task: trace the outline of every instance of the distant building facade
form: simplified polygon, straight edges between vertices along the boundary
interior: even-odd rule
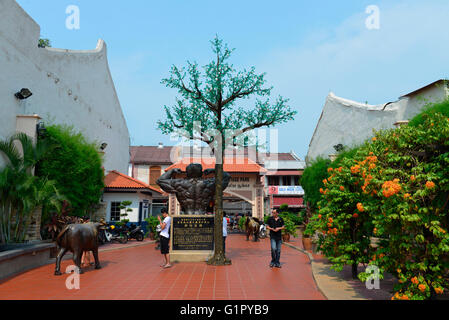
[[[226,213],[232,215],[237,214],[250,215],[261,218],[266,214],[270,213],[271,208],[278,208],[282,204],[289,204],[291,209],[298,210],[303,207],[303,192],[299,182],[305,163],[293,151],[289,153],[258,153],[251,149],[247,149],[241,152],[231,149],[225,151],[224,171],[231,173],[231,181],[224,193],[223,206]],[[131,160],[129,167],[129,175],[148,184],[156,189],[160,190],[156,183],[157,179],[168,170],[178,168],[184,171],[189,163],[202,163],[203,170],[215,167],[215,160],[208,148],[184,147],[168,147],[161,144],[157,146],[134,146],[130,148]],[[153,199],[153,207],[158,201],[162,205],[167,205],[171,214],[181,214],[181,208],[174,195],[165,194],[161,189],[162,197],[158,199]]]
[[[326,158],[336,153],[335,146],[340,145],[347,147],[352,147],[362,143],[366,140],[373,136],[373,130],[377,130],[394,128],[395,123],[409,120],[422,111],[425,105],[431,102],[441,102],[449,97],[449,92],[447,80],[438,80],[424,87],[402,96],[397,101],[379,105],[370,105],[361,103],[338,97],[331,92],[328,96],[321,115],[310,143],[308,153],[306,159],[307,163],[315,159],[320,156]]]
[[[266,154],[265,159],[264,166],[267,171],[265,178],[265,190],[266,196],[265,200],[270,209],[274,208],[278,209],[284,204],[288,205],[291,211],[298,211],[305,207],[304,204],[304,191],[300,184],[300,179],[305,167],[305,162],[298,157],[292,150],[290,153],[286,153]]]
[[[106,172],[116,170],[127,174],[129,159],[129,134],[108,64],[106,43],[99,39],[96,49],[88,51],[83,51],[49,48],[39,48],[40,26],[13,0],[0,0],[0,139],[6,139],[18,131],[26,133],[36,140],[36,126],[39,122],[70,125],[83,134],[89,142],[97,143],[100,152],[100,145],[104,147],[104,165]],[[26,99],[14,96],[24,88],[28,89],[33,95]],[[0,166],[4,162],[0,156]]]
[[[129,216],[125,217],[132,223],[140,224],[147,218],[152,215],[154,199],[161,198],[161,192],[154,188],[143,182],[116,171],[111,171],[105,178],[105,187],[103,197],[103,203],[106,208],[106,222],[118,222],[126,218],[120,216],[125,213],[125,210],[120,208],[122,202],[127,201],[132,202],[128,208],[132,211],[126,212]],[[159,206],[156,202],[155,207]]]

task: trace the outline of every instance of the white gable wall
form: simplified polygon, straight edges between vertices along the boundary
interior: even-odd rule
[[[107,143],[104,166],[107,171],[116,170],[126,174],[129,161],[129,133],[115,89],[108,65],[106,44],[100,39],[95,50],[87,51],[76,51],[37,47],[40,33],[40,28],[14,0],[0,0],[0,139],[6,138],[16,132],[16,116],[38,114],[45,123],[65,124],[72,125],[77,131],[81,131],[90,142]],[[29,88],[33,94],[28,100],[19,101],[13,95],[23,88]]]

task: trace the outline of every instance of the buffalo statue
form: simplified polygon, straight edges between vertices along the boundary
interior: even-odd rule
[[[95,261],[95,269],[101,269],[101,268],[98,256],[98,231],[105,225],[102,223],[87,223],[83,224],[72,224],[65,226],[58,236],[56,240],[59,248],[59,252],[56,259],[55,275],[61,275],[60,268],[60,263],[64,255],[70,250],[73,254],[73,260],[78,269],[80,274],[83,273],[81,266],[81,262],[82,256],[85,251],[92,251]]]
[[[245,222],[245,226],[246,232],[247,241],[249,241],[250,236],[253,235],[254,237],[254,242],[260,241],[259,240],[259,236],[260,222],[257,218],[253,217],[247,217]]]

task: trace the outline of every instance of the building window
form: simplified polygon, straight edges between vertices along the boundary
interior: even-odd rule
[[[268,179],[269,185],[272,186],[279,186],[280,180],[278,176],[269,176]]]
[[[283,185],[286,186],[290,186],[291,184],[291,180],[290,176],[283,176],[282,179]]]
[[[163,207],[164,208],[168,209],[166,200],[164,200],[154,199],[151,208],[151,214],[152,216],[156,216],[161,215],[161,211]]]
[[[300,186],[300,177],[293,177],[294,185],[295,186]]]
[[[148,183],[152,186],[157,186],[156,182],[159,178],[161,175],[162,170],[160,166],[152,166],[150,169],[150,180],[149,178],[150,183]]]
[[[121,202],[111,202],[110,220],[112,222],[119,222],[121,219],[120,215],[121,211],[120,208]]]

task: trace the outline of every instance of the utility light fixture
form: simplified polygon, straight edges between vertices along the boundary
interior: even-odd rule
[[[32,96],[32,93],[29,89],[25,88],[24,88],[19,91],[20,92],[15,93],[15,97],[20,100],[24,100],[30,98],[28,97]]]
[[[100,147],[101,150],[105,150],[108,145],[107,143],[102,143]]]

